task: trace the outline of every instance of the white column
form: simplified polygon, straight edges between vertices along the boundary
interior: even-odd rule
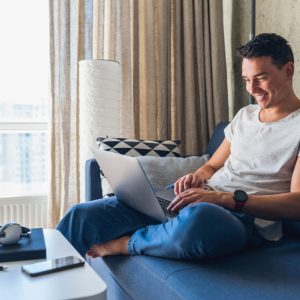
[[[120,104],[121,76],[120,63],[108,60],[86,60],[79,62],[79,83],[80,117],[79,121],[80,131],[80,177],[81,185],[80,189],[81,201],[85,200],[85,164],[86,160],[94,157],[93,150],[96,144],[96,138],[99,136],[107,136],[120,137]]]

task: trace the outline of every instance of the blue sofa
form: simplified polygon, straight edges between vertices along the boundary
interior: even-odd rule
[[[141,300],[178,299],[219,299],[273,299],[300,299],[300,241],[299,237],[300,227],[298,222],[284,222],[285,237],[278,243],[267,243],[259,249],[247,251],[237,255],[219,259],[190,262],[172,260],[154,257],[140,256],[128,257],[120,256],[92,259],[91,264],[96,271],[106,282],[108,286],[108,299],[137,299]],[[86,200],[89,201],[101,198],[102,193],[98,165],[94,159],[86,162]],[[224,128],[227,123],[219,123],[216,128],[214,133],[209,142],[206,153],[212,155],[224,138]]]

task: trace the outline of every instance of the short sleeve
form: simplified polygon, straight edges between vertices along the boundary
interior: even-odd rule
[[[231,143],[233,134],[232,121],[226,126],[226,128],[224,130],[225,137],[227,141]]]
[[[224,130],[225,137],[227,141],[231,143],[234,135],[236,124],[238,120],[240,117],[242,109],[235,115],[235,116],[232,121],[228,124]]]

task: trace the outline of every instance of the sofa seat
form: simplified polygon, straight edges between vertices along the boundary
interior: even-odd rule
[[[258,300],[300,299],[300,222],[294,221],[284,221],[285,238],[277,243],[267,243],[262,248],[215,260],[187,262],[144,256],[127,257],[121,256],[91,259],[91,264],[96,271],[106,281],[108,288],[107,300],[127,300],[131,299],[146,300],[174,300],[179,299],[220,300],[225,299]],[[86,164],[86,201],[102,198],[99,166],[95,160],[89,160]],[[223,122],[217,125],[215,130],[209,142],[205,153],[211,156],[224,139],[224,129],[228,123]]]
[[[109,281],[108,299],[173,299],[220,299],[246,299],[300,299],[300,241],[286,239],[278,243],[269,243],[259,250],[253,250],[229,257],[196,262],[188,262],[159,258],[143,256],[126,257],[122,256],[93,259],[92,266],[105,280]]]

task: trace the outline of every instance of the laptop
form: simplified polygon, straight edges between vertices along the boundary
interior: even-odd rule
[[[137,158],[119,154],[108,151],[99,151],[95,150],[94,153],[97,161],[114,192],[119,201],[124,203],[132,208],[158,220],[164,222],[178,214],[170,212],[166,209],[170,202],[175,198],[175,194],[173,190],[165,190],[157,192],[154,191],[146,175]]]

